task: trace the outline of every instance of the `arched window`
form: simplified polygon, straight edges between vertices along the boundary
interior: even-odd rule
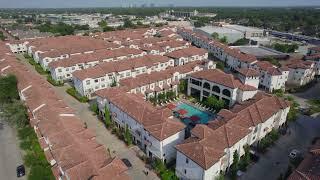
[[[212,89],[213,92],[220,93],[220,88],[217,86],[213,86]]]
[[[223,93],[223,95],[230,97],[231,95],[230,91],[228,89],[224,89],[222,93]]]
[[[203,84],[203,88],[211,90],[210,89],[210,84],[206,82]]]

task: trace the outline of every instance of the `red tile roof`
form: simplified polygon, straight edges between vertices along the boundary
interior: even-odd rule
[[[144,67],[144,66],[148,67],[148,68],[159,64],[160,63],[164,63],[169,61],[170,60],[168,57],[157,55],[146,55],[141,57],[124,60],[109,62],[102,63],[94,67],[75,72],[74,71],[73,76],[81,80],[83,80],[87,78],[94,78],[101,77],[105,76],[110,73],[115,73],[140,67]]]
[[[294,170],[292,174],[288,177],[288,180],[316,180],[320,179],[320,153],[319,155],[320,149],[320,140],[317,140],[315,144],[311,146],[311,147],[309,151],[305,156],[303,161],[299,164],[298,168]]]
[[[244,87],[242,83],[239,80],[235,79],[233,75],[231,74],[227,74],[222,71],[218,69],[214,69],[210,70],[207,70],[196,72],[191,75],[191,77],[199,79],[204,79],[208,81],[214,82],[214,83],[222,85],[233,89],[237,88]]]
[[[96,95],[102,98],[106,98],[110,102],[116,106],[131,117],[136,121],[144,126],[144,127],[152,136],[161,141],[181,131],[185,128],[185,125],[178,120],[174,120],[171,116],[172,116],[172,112],[168,109],[158,109],[154,107],[151,103],[146,101],[137,94],[126,93],[126,92],[117,87],[118,88],[111,88],[97,91]]]
[[[197,125],[192,131],[193,137],[187,139],[176,147],[176,149],[188,157],[204,169],[208,169],[222,158],[226,149],[232,146],[251,132],[250,127],[255,127],[256,125],[265,121],[280,110],[290,106],[287,102],[280,98],[260,92],[252,99],[236,106],[230,110],[223,110],[218,113],[218,118],[206,125]]]
[[[204,49],[203,49],[195,47],[188,47],[190,48],[186,48],[179,50],[174,51],[166,54],[166,56],[173,58],[178,59],[182,57],[189,57],[197,55],[200,55],[201,56],[207,53],[209,53]]]
[[[74,115],[74,110],[67,106],[59,97],[55,92],[50,84],[44,79],[27,69],[22,62],[17,61],[13,56],[8,56],[5,61],[0,62],[0,64],[5,63],[11,67],[7,69],[5,73],[14,73],[18,80],[18,89],[25,99],[25,103],[29,111],[29,115],[32,120],[32,124],[38,127],[36,133],[42,148],[46,148],[48,145],[44,139],[47,138],[51,148],[44,153],[49,162],[54,159],[57,163],[52,169],[53,173],[57,178],[61,175],[60,168],[67,174],[70,179],[88,179],[93,177],[97,177],[101,178],[105,173],[114,172],[114,177],[120,177],[114,179],[128,179],[129,177],[125,172],[126,168],[123,163],[115,163],[117,168],[123,166],[123,171],[116,171],[115,166],[111,166],[114,162],[104,147],[97,143],[95,139],[95,135],[90,129],[86,129],[79,118]]]

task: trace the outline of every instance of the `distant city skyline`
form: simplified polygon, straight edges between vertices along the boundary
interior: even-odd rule
[[[281,7],[300,6],[320,6],[320,0],[196,0],[198,1],[190,0],[163,0],[159,1],[153,0],[94,0],[26,0],[0,0],[0,8],[74,8],[97,7],[124,7],[135,6],[139,7],[144,4],[148,6],[167,6],[171,5],[176,6],[226,6],[233,7],[231,6],[246,7],[260,7],[258,6],[266,7],[271,6],[275,7],[277,6]]]

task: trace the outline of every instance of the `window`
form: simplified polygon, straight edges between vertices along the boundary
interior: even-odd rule
[[[90,84],[90,80],[87,80],[86,83],[88,86]]]
[[[210,90],[211,88],[210,89],[210,84],[206,82],[203,84],[203,88]]]
[[[62,72],[62,69],[58,69],[58,72]]]
[[[75,70],[75,67],[72,67],[72,70]]]
[[[66,71],[69,71],[69,68],[66,68]]]
[[[189,159],[187,157],[186,159],[186,164],[190,163],[189,162]]]
[[[203,84],[201,82],[194,79],[191,79],[191,83],[195,85],[201,86]]]
[[[187,172],[185,168],[184,171],[185,175]]]
[[[224,89],[222,93],[223,93],[223,95],[230,97],[231,95],[230,91],[226,89]]]
[[[94,82],[97,83],[98,83],[98,79],[95,79]]]
[[[212,89],[213,92],[220,93],[220,88],[217,86],[213,86]]]
[[[102,78],[101,77],[101,81],[104,81],[106,79]]]
[[[205,91],[203,91],[203,95],[208,97],[210,94],[209,92]]]

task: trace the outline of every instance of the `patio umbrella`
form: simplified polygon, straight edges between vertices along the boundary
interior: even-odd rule
[[[192,121],[196,121],[200,120],[200,117],[199,117],[195,115],[191,116],[189,119]]]
[[[177,106],[171,103],[167,105],[167,109],[168,108],[172,110],[176,108]]]
[[[189,112],[184,109],[181,109],[176,112],[180,114],[180,115],[184,115],[188,113]]]

